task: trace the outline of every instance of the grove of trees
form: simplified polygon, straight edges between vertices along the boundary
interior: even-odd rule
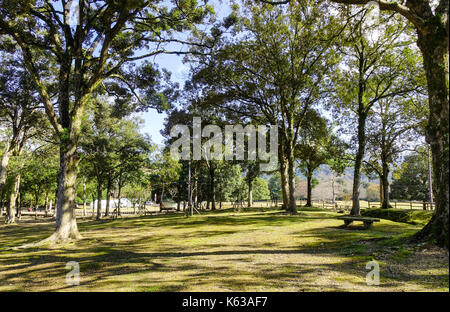
[[[55,233],[36,245],[82,238],[76,223],[76,206],[82,207],[82,215],[97,218],[121,216],[121,198],[130,199],[136,208],[156,199],[162,209],[168,200],[176,202],[178,210],[190,208],[217,210],[226,202],[252,207],[257,200],[280,200],[287,214],[297,214],[297,188],[302,178],[306,184],[306,205],[311,206],[318,173],[327,166],[332,187],[332,203],[336,201],[337,187],[347,173],[351,173],[351,215],[360,215],[361,189],[366,180],[378,180],[381,208],[391,208],[391,199],[432,201],[435,209],[432,220],[415,237],[419,239],[432,239],[439,245],[448,247],[449,194],[448,25],[448,1],[406,0],[402,1],[328,0],[237,1],[227,4],[230,14],[220,18],[211,2],[192,0],[155,1],[135,0],[108,1],[79,0],[76,17],[71,16],[71,1],[24,1],[0,0],[0,215],[5,209],[5,223],[15,223],[23,207],[43,208],[47,216],[54,206]],[[201,118],[203,125],[255,127],[274,125],[278,130],[278,165],[272,172],[261,171],[261,161],[248,158],[187,160],[171,157],[170,146],[178,137],[172,136],[173,126],[181,124],[194,133],[194,118]],[[142,131],[143,122],[138,115],[151,109],[167,113],[162,133],[165,141],[160,146]],[[190,70],[182,86],[153,58],[161,54],[179,55]],[[210,142],[204,134],[199,140],[190,139],[191,144]],[[373,3],[382,11],[374,21]],[[95,213],[86,211],[96,201]],[[106,210],[102,210],[102,200],[106,200]],[[247,144],[251,137],[244,135]]]

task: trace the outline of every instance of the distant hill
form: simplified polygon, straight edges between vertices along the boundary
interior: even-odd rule
[[[319,184],[312,190],[312,196],[313,200],[332,200],[332,173],[330,169],[327,165],[323,165],[315,172],[314,177],[318,180]],[[337,197],[349,197],[351,196],[353,181],[353,172],[352,168],[348,168],[342,176],[335,178],[335,192]],[[365,175],[362,175],[362,184],[360,194],[361,199],[366,199],[369,189],[370,197],[378,196],[377,191],[379,184],[369,181]],[[307,187],[306,179],[303,175],[299,174],[300,178],[296,186],[296,197],[306,197]]]

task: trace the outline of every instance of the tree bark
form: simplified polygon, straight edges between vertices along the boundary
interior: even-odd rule
[[[354,172],[353,180],[352,203],[351,215],[356,216],[360,216],[360,194],[361,176],[361,172],[362,162],[365,152],[366,136],[365,132],[366,118],[366,114],[360,110],[358,116],[358,147],[355,159]]]
[[[294,152],[293,148],[290,148],[288,152],[289,152],[288,157],[288,167],[289,189],[289,212],[293,214],[297,213],[296,203],[295,198],[295,176],[296,178],[295,169],[295,163]]]
[[[248,206],[250,209],[253,205],[253,181],[252,179],[248,179]]]
[[[57,242],[72,239],[80,239],[81,237],[78,231],[75,212],[75,185],[77,174],[77,168],[79,159],[76,153],[76,147],[73,142],[66,145],[63,143],[60,148],[60,168],[58,186],[58,192],[56,208],[57,213],[56,220],[56,228],[54,234],[49,239]]]
[[[281,186],[283,201],[283,209],[288,210],[289,196],[287,174],[288,176],[287,169],[287,162],[284,154],[282,150],[283,150],[281,145],[280,144],[279,151],[280,170]]]
[[[429,98],[429,105],[430,111],[427,130],[427,140],[431,147],[432,157],[432,165],[434,173],[433,178],[433,183],[435,187],[433,191],[436,209],[432,218],[428,224],[418,233],[418,237],[428,237],[433,240],[440,246],[445,246],[448,250],[449,246],[449,101],[448,90],[449,86],[448,49],[448,28],[445,30],[443,25],[429,25],[435,27],[427,31],[418,31],[418,45],[422,52],[427,79]]]
[[[431,151],[428,144],[427,145],[427,156],[428,176],[428,186],[429,194],[430,210],[433,210],[433,196],[432,177],[432,171],[431,160],[432,156],[431,155]]]
[[[84,178],[83,181],[83,216],[86,216],[87,215],[86,206],[86,178]]]
[[[18,196],[21,177],[19,173],[15,178],[13,187],[11,192],[9,205],[7,211],[6,219],[5,223],[7,224],[11,224],[15,223],[16,213],[16,201]]]
[[[384,158],[382,161],[382,209],[387,209],[391,207],[390,203],[389,194],[389,166],[386,160]]]
[[[383,201],[383,195],[384,197],[383,190],[383,178],[381,174],[379,177],[379,197],[381,205],[382,205]]]
[[[48,191],[46,191],[45,202],[44,206],[45,208],[45,217],[49,216],[48,215],[48,206],[49,200],[48,195]]]
[[[110,205],[111,195],[111,181],[108,181],[107,186],[107,192],[106,207],[105,216],[109,216]]]
[[[210,166],[210,183],[211,201],[211,210],[216,210],[216,192],[215,173],[215,168],[213,162],[214,161],[211,161]]]
[[[121,192],[122,186],[120,182],[119,181],[118,188],[118,201],[117,212],[117,216],[121,216],[121,209],[120,211],[121,205]]]
[[[101,219],[102,215],[101,211],[102,209],[102,204],[101,206],[102,200],[102,191],[103,191],[102,187],[102,183],[100,179],[98,179],[97,188],[97,215],[96,219],[99,220]]]
[[[3,154],[1,159],[0,170],[0,193],[2,192],[6,181],[7,176],[7,172],[9,164],[9,161],[13,151],[10,149],[10,145],[8,144]]]
[[[311,207],[312,205],[312,174],[308,168],[307,181],[307,201],[306,205],[307,207]],[[334,196],[334,193],[333,194]]]

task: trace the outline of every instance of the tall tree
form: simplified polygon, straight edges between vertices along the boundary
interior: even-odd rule
[[[374,105],[381,100],[388,98],[394,99],[404,97],[420,88],[416,80],[418,70],[416,66],[417,59],[411,56],[407,29],[400,24],[394,19],[385,23],[382,28],[379,24],[369,24],[368,10],[363,10],[357,13],[346,32],[349,38],[346,44],[339,48],[344,56],[343,66],[338,70],[335,78],[338,100],[338,110],[342,112],[351,132],[354,136],[355,146],[352,203],[351,215],[360,215],[360,203],[361,171],[366,150],[367,140],[367,119],[372,114]],[[356,122],[357,128],[353,127]],[[352,112],[349,115],[346,111]]]
[[[285,9],[264,5],[256,5],[249,1],[244,3],[242,16],[236,12],[229,18],[230,24],[235,24],[231,31],[234,36],[231,38],[224,36],[219,40],[213,35],[226,30],[216,28],[209,41],[214,38],[218,41],[212,50],[204,47],[194,49],[197,53],[194,58],[190,58],[193,64],[193,81],[204,86],[202,93],[217,105],[221,105],[223,110],[232,112],[259,124],[271,124],[279,127],[279,157],[283,188],[283,198],[289,211],[296,214],[296,206],[294,194],[295,186],[295,161],[294,150],[301,124],[307,110],[318,103],[328,73],[336,62],[335,54],[331,53],[331,46],[343,29],[337,26],[336,18],[329,15],[323,20],[323,2],[307,1],[292,3]]]
[[[427,152],[425,148],[419,147],[417,152],[412,153],[406,156],[398,168],[393,171],[393,180],[391,186],[391,197],[400,200],[418,200],[427,201],[429,197],[428,179],[427,160]]]
[[[417,234],[416,238],[428,238],[435,239],[440,246],[449,247],[449,134],[449,4],[448,0],[431,1],[427,0],[409,0],[397,1],[375,0],[381,10],[397,13],[413,25],[417,33],[416,42],[421,51],[426,75],[429,100],[429,111],[427,131],[427,141],[431,146],[434,177],[433,181],[436,204],[436,210],[430,222]],[[332,2],[350,5],[366,5],[375,1],[371,0],[329,0]],[[269,1],[261,0],[262,2],[276,4],[286,4],[292,0]]]
[[[419,134],[417,130],[421,128],[420,124],[426,124],[426,107],[424,108],[426,101],[419,96],[417,99],[412,98],[403,100],[392,101],[391,99],[385,99],[378,102],[372,113],[368,121],[368,157],[366,164],[369,170],[376,172],[380,179],[380,200],[382,203],[382,208],[386,209],[390,207],[389,183],[391,167],[394,162],[404,150],[411,149],[413,144],[417,144]]]
[[[19,156],[27,140],[37,136],[40,132],[45,132],[46,126],[45,120],[42,120],[42,108],[35,92],[29,75],[23,70],[19,61],[11,57],[2,54],[3,59],[0,65],[0,126],[6,129],[5,137],[6,145],[1,157],[0,174],[0,193],[2,193],[4,185],[6,181],[10,158],[14,155]],[[42,129],[37,129],[39,124]]]
[[[296,145],[296,157],[300,162],[300,169],[307,179],[307,200],[306,207],[312,207],[312,181],[314,172],[319,168],[319,166],[326,163],[328,157],[327,148],[330,142],[330,138],[331,138],[327,121],[314,110],[309,110],[305,118],[308,122],[302,123],[298,142]]]
[[[427,237],[435,239],[438,245],[449,247],[449,123],[449,0],[434,1],[424,0],[407,0],[396,2],[390,2],[383,0],[377,0],[380,9],[395,12],[401,15],[414,25],[417,33],[417,44],[421,51],[427,79],[427,85],[429,100],[429,112],[427,132],[427,140],[431,147],[432,152],[434,177],[436,210],[431,220],[417,236],[419,238]],[[339,3],[365,5],[372,0],[330,0]]]
[[[6,0],[0,3],[0,35],[20,47],[24,64],[32,79],[44,105],[49,120],[60,139],[60,171],[59,175],[56,229],[53,235],[44,241],[49,242],[80,238],[74,211],[75,183],[79,158],[77,151],[84,108],[92,93],[100,87],[106,87],[111,94],[119,98],[134,97],[137,104],[146,107],[160,107],[167,102],[151,64],[145,62],[139,70],[127,64],[162,53],[170,53],[166,48],[166,43],[174,42],[183,43],[174,36],[176,32],[193,29],[210,12],[210,8],[191,0],[173,1],[165,4],[161,1],[130,0],[118,1],[90,1],[80,0],[75,17],[71,18],[71,1],[25,1],[21,2]],[[45,55],[44,62],[37,59]]]

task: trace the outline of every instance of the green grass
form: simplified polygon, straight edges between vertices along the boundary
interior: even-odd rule
[[[343,229],[341,220],[336,219],[337,214],[319,209],[300,209],[297,215],[288,215],[279,210],[269,209],[244,209],[240,213],[230,209],[205,213],[189,218],[175,214],[97,221],[83,220],[78,223],[83,237],[80,241],[68,243],[61,247],[48,247],[37,249],[10,250],[9,248],[43,239],[52,233],[54,224],[42,221],[38,223],[28,222],[11,226],[0,225],[0,291],[245,291],[448,291],[448,252],[429,245],[412,245],[408,240],[421,226],[383,220],[368,231],[357,225]],[[372,260],[379,261],[381,270],[381,286],[366,286],[366,263]],[[68,286],[65,282],[66,271],[65,266],[68,261],[76,261],[80,264],[81,284],[77,286]]]
[[[433,215],[433,211],[418,210],[396,209],[367,209],[362,211],[363,216],[380,218],[390,220],[397,222],[401,222],[418,225],[423,225],[427,224]]]

